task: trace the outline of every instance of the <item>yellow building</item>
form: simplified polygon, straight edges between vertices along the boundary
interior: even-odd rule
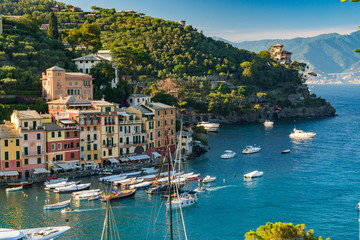
[[[0,125],[0,179],[11,179],[22,178],[22,146],[21,136],[16,129],[14,124],[9,123],[11,122],[7,122]]]
[[[101,153],[102,165],[104,166],[118,163],[119,161],[119,119],[117,111],[118,105],[108,102],[104,100],[95,100],[91,102],[95,109],[101,111]]]

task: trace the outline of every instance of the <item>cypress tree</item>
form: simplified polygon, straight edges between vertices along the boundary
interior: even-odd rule
[[[54,39],[58,39],[59,37],[58,27],[58,23],[56,15],[52,12],[51,12],[49,16],[49,22],[48,35],[53,37]]]

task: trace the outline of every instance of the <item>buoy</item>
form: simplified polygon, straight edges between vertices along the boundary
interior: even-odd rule
[[[236,174],[234,174],[234,179],[236,176]]]

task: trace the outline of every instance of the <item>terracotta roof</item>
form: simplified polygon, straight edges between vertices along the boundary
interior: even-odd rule
[[[15,129],[15,125],[13,124],[0,124],[0,139],[13,138],[20,138],[19,132]]]
[[[274,45],[272,46],[274,47],[283,47],[283,45],[279,43],[278,43]]]
[[[284,50],[281,52],[284,54],[291,54],[293,53],[288,51]]]
[[[59,104],[76,105],[86,105],[90,106],[91,104],[91,102],[87,99],[83,99],[76,97],[72,96],[68,96],[61,99],[59,99],[48,102],[48,104]]]
[[[47,131],[59,131],[64,130],[62,127],[57,124],[53,123],[44,123],[43,125]]]
[[[177,108],[169,105],[168,105],[158,102],[150,102],[152,103],[147,103],[146,106],[152,109],[157,110],[170,109],[174,109]]]

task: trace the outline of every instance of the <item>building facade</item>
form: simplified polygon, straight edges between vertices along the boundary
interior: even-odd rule
[[[40,168],[45,169],[46,139],[46,133],[43,124],[43,119],[41,115],[34,110],[26,110],[24,111],[14,111],[11,117],[11,123],[15,125],[15,128],[19,133],[22,139],[22,175],[26,178],[31,177],[36,168]]]
[[[272,53],[271,51],[272,58],[280,64],[286,65],[290,65],[291,63],[291,55],[292,53],[287,51],[282,48],[284,47],[282,44],[278,43],[272,46]]]
[[[48,69],[42,75],[42,94],[45,100],[51,100],[58,99],[61,97],[66,97],[72,95],[76,96],[83,99],[93,99],[92,76],[87,74],[81,73],[66,73],[65,69],[56,66]]]
[[[133,94],[127,99],[127,103],[128,102],[130,106],[135,106],[139,105],[143,102],[145,101],[147,102],[151,102],[151,97],[149,95],[143,94]]]

